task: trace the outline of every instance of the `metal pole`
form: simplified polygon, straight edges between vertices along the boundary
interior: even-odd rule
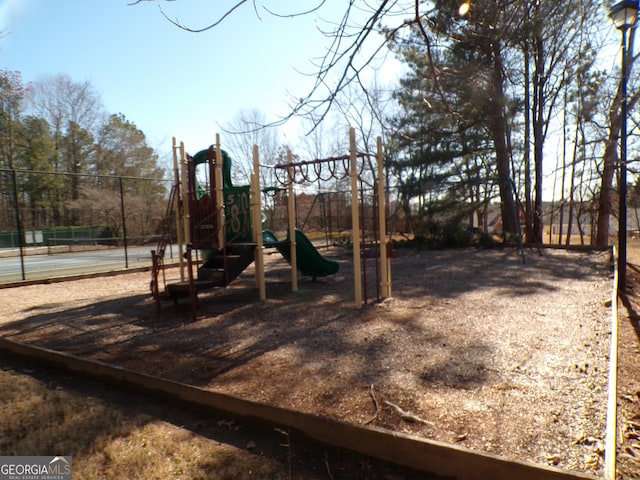
[[[122,177],[119,177],[120,198],[121,208],[121,213],[123,233],[123,241],[125,260],[125,268],[129,268],[128,256],[126,223],[124,199],[124,194]]]
[[[622,28],[622,67],[621,90],[622,95],[621,114],[620,141],[619,197],[619,220],[618,239],[619,243],[618,262],[618,294],[624,294],[626,287],[627,240],[627,130],[627,116],[628,112],[627,97],[627,78],[628,74],[627,41],[627,33],[628,27]]]
[[[21,278],[24,282],[26,279],[25,269],[24,252],[24,234],[20,215],[18,190],[17,183],[17,177],[16,170],[12,168],[12,176],[15,210],[16,227],[18,235],[19,254],[20,258],[21,272]]]

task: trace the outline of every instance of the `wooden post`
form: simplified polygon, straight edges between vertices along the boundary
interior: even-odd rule
[[[195,283],[195,279],[193,269],[194,265],[193,263],[192,248],[187,247],[186,253],[188,268],[189,289],[190,303],[191,318],[194,322],[197,318],[197,312],[198,304],[197,291]]]
[[[189,189],[188,176],[188,161],[184,145],[184,141],[180,143],[181,171],[182,183],[185,201],[184,204],[184,218],[185,240],[185,251],[187,267],[187,272],[189,287],[189,292],[191,304],[191,314],[192,320],[196,320],[197,310],[197,293],[195,287],[195,283],[193,271],[193,266],[191,244],[191,232],[189,200],[192,193]]]
[[[220,143],[220,135],[216,133],[216,146],[215,150],[216,154],[215,177],[216,189],[215,195],[216,201],[217,223],[218,231],[218,248],[221,249],[225,246],[225,222],[224,211],[223,174],[222,176],[223,158]]]
[[[355,130],[352,126],[349,131],[350,149],[350,169],[351,191],[351,205],[352,227],[353,258],[354,266],[354,286],[355,304],[357,308],[362,308],[362,286],[361,273],[360,228],[358,202],[358,182],[357,159],[357,155],[355,135]]]
[[[291,165],[292,161],[291,151],[287,148],[288,178],[289,176],[288,191],[288,218],[289,230],[290,250],[290,254],[292,289],[293,292],[297,292],[298,288],[297,273],[297,252],[296,248],[295,221],[295,202],[293,186],[294,173],[293,168]]]
[[[259,296],[260,300],[266,300],[266,292],[264,266],[264,248],[262,231],[261,210],[261,198],[259,168],[259,152],[258,145],[254,145],[253,150],[253,172],[251,181],[253,200],[252,204],[253,230],[254,242],[257,244],[254,256],[256,279],[257,286],[259,290]]]
[[[152,263],[152,268],[153,276],[151,284],[152,295],[153,295],[156,305],[156,313],[159,314],[161,310],[160,291],[159,293],[158,276],[159,265],[158,256],[155,249],[151,251]]]
[[[176,139],[174,136],[172,140],[174,174],[175,198],[176,225],[176,229],[178,248],[178,258],[181,282],[185,280],[185,264],[183,254],[182,254],[184,245],[182,217],[183,213],[183,205],[182,188],[180,188],[180,170],[178,156],[178,148]]]
[[[390,261],[387,254],[390,241],[387,237],[386,218],[385,214],[386,210],[385,184],[384,169],[383,170],[384,159],[382,145],[382,140],[379,135],[377,138],[377,158],[378,192],[379,224],[379,237],[382,285],[382,296],[386,298],[391,296],[391,268]]]
[[[186,245],[190,244],[191,240],[189,200],[190,192],[188,187],[187,170],[188,169],[186,152],[185,151],[184,142],[180,142],[181,175],[183,198],[185,200],[183,203],[184,215],[183,219],[184,229],[184,241]]]

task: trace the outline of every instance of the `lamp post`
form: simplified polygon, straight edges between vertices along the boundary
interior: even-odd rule
[[[618,294],[624,294],[626,287],[627,239],[627,121],[628,109],[627,100],[628,50],[627,46],[628,30],[635,27],[639,5],[637,0],[624,0],[610,6],[610,16],[616,27],[622,34],[622,69],[620,89],[622,98],[621,107],[620,145],[619,190],[619,218],[618,239],[619,243],[618,262]]]

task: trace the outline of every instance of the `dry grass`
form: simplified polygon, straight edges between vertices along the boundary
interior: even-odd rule
[[[73,455],[73,478],[84,479],[217,479],[288,478],[287,466],[267,457],[204,436],[113,402],[108,403],[95,396],[82,394],[16,371],[4,364],[0,373],[0,402],[3,420],[0,426],[0,455]],[[233,428],[233,423],[216,420],[216,427]]]
[[[279,429],[263,428],[204,411],[195,412],[168,402],[138,395],[134,393],[110,390],[102,384],[82,382],[76,378],[0,358],[0,410],[2,414],[0,425],[0,456],[27,455],[61,455],[73,457],[73,478],[85,480],[149,480],[153,479],[228,480],[244,479],[303,480],[339,478],[344,480],[375,479],[435,480],[435,477],[310,443],[299,437]]]

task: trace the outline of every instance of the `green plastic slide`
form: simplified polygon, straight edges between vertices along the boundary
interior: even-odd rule
[[[331,275],[337,273],[339,269],[339,265],[337,261],[324,257],[320,253],[304,233],[300,229],[295,229],[296,243],[297,268],[305,275],[311,276],[314,280],[318,277]],[[263,230],[263,239],[265,246],[275,246],[287,261],[291,262],[290,248],[290,244],[280,242],[277,238],[274,233],[268,230]]]

